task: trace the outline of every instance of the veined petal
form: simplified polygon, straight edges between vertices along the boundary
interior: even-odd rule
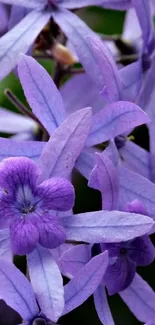
[[[63,177],[67,178],[70,174],[74,166],[75,162],[79,155],[84,145],[86,139],[88,135],[91,122],[91,116],[92,116],[90,108],[86,108],[74,113],[67,118],[55,131],[46,145],[43,151],[41,156],[40,161],[41,168],[44,173],[44,177],[47,179],[53,176]],[[52,160],[51,157],[51,151],[52,153]]]
[[[121,100],[122,98],[122,89],[118,71],[115,63],[109,50],[103,42],[98,38],[93,37],[89,37],[88,39],[88,43],[93,55],[95,61],[101,74],[102,74],[102,82],[100,85],[100,91],[103,91],[111,102]],[[95,75],[93,76],[90,70],[89,68],[89,71],[86,70],[89,76],[93,78],[92,80],[98,85],[98,82],[96,78],[95,80]],[[104,85],[105,87],[104,91],[103,89]]]
[[[32,288],[29,282],[25,276],[11,263],[1,260],[0,263],[0,280],[1,284],[0,291],[0,296],[7,304],[8,305],[18,313],[20,314],[23,319],[28,321],[38,314],[39,310],[36,302],[34,292],[33,294]]]
[[[107,299],[106,294],[105,287],[103,281],[102,281],[94,293],[94,301],[96,310],[99,318],[102,324],[107,325],[114,325],[114,323],[113,319]]]
[[[75,275],[65,287],[65,307],[63,313],[63,315],[68,313],[72,310],[76,308],[80,305],[95,291],[99,284],[106,270],[108,263],[108,255],[107,251],[103,253],[98,255],[93,258]]]
[[[31,160],[36,160],[38,161],[42,151],[45,145],[45,143],[36,141],[18,141],[2,138],[0,138],[0,161],[6,158],[11,157],[19,157],[23,156],[33,159]]]
[[[65,34],[68,38],[73,44],[80,61],[83,65],[86,71],[92,80],[95,80],[97,84],[100,89],[103,89],[104,83],[103,77],[95,57],[92,51],[88,37],[97,37],[97,34],[92,31],[81,19],[71,12],[62,8],[58,10],[53,12],[53,17],[56,22],[61,28]]]
[[[35,195],[40,198],[41,202],[41,206],[54,210],[63,211],[67,211],[69,210],[73,207],[74,203],[75,196],[74,192],[74,188],[71,183],[67,180],[62,178],[52,178],[50,179],[45,181],[38,186],[36,190]]]
[[[59,265],[60,263],[62,273],[67,277],[71,278],[76,275],[77,272],[87,263],[88,263],[91,258],[91,249],[90,245],[85,245],[79,244],[81,245],[72,246],[71,248],[66,250],[62,255],[59,260]]]
[[[150,122],[150,117],[144,113],[138,106],[133,103],[129,102],[122,101],[118,101],[107,106],[102,110],[95,115],[92,119],[92,125],[86,144],[88,146],[90,146],[104,142],[121,134],[125,132],[130,130],[138,125]]]
[[[117,170],[113,165],[109,158],[105,156],[97,154],[96,157],[96,165],[91,173],[88,185],[100,191],[102,196],[102,206],[104,210],[114,210],[116,209],[118,205],[119,191],[119,180]]]
[[[56,322],[61,315],[64,307],[64,297],[63,280],[61,274],[57,265],[52,256],[47,250],[39,246],[28,256],[28,262],[29,272],[31,280],[32,285],[38,301],[42,312],[53,321]]]
[[[46,71],[36,60],[31,57],[22,54],[19,61],[18,68],[19,77],[23,87],[25,95],[31,108],[33,112],[44,126],[47,131],[51,134],[61,123],[65,119],[65,115],[66,115],[63,103],[61,96],[52,79]]]
[[[18,61],[20,54],[27,52],[39,33],[46,24],[51,17],[51,13],[47,11],[37,11],[33,10],[35,11],[30,12],[26,17],[0,39],[0,80],[4,78],[16,65]]]
[[[91,212],[79,214],[68,217],[61,218],[61,220],[65,229],[67,239],[72,240],[88,242],[92,243],[111,242],[111,243],[125,241],[132,239],[135,237],[140,236],[146,233],[151,229],[154,224],[154,222],[151,218],[141,215],[133,213],[122,212],[118,211],[94,211],[96,212]]]
[[[155,199],[154,195],[155,191],[155,184],[154,184],[146,178],[143,177],[125,168],[121,167],[120,166],[119,172],[120,186],[120,190],[119,207],[124,210],[125,205],[130,201],[137,199],[143,203],[148,215],[152,217],[153,219],[155,216]]]
[[[149,318],[150,319],[154,322],[155,316],[155,294],[151,287],[137,274],[136,274],[134,279],[129,288],[128,288],[124,291],[121,292],[120,295],[134,315],[141,321],[143,322],[147,322]]]
[[[119,153],[122,159],[121,162],[123,165],[123,167],[125,167],[131,170],[132,171],[137,173],[146,178],[150,179],[150,172],[149,159],[150,157],[149,152],[142,148],[134,142],[127,140],[125,144],[120,148],[119,149]]]
[[[41,8],[45,6],[47,2],[46,0],[28,0],[30,1],[24,0],[1,0],[2,3],[13,5],[23,6],[29,8],[33,8],[31,9],[35,8],[38,9],[36,8]]]
[[[5,229],[0,231],[0,258],[9,262],[12,262],[12,258],[13,258],[11,250],[10,238],[10,234],[9,229]]]
[[[61,4],[61,6],[66,8],[71,9],[79,8],[87,6],[92,6],[96,5],[97,6],[101,6],[103,4],[104,0],[77,0],[79,1],[75,0],[63,0]]]

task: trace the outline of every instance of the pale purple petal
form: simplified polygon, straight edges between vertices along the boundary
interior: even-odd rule
[[[0,296],[7,304],[8,305],[21,315],[21,317],[25,320],[30,320],[35,316],[38,314],[39,310],[36,302],[35,297],[30,284],[29,282],[23,274],[11,263],[9,263],[1,259],[0,264],[0,280],[1,284],[0,289]]]
[[[39,239],[39,234],[38,230],[29,220],[19,219],[17,220],[12,222],[10,229],[11,246],[12,252],[16,255],[23,255],[31,253],[35,247]]]
[[[153,37],[153,22],[151,14],[150,1],[140,0],[131,0],[131,2],[134,7],[136,11],[137,16],[140,24],[143,36],[143,41],[144,43],[143,48],[147,47],[148,46],[150,41],[152,41]]]
[[[27,15],[23,20],[7,33],[1,37],[0,42],[0,80],[4,78],[16,65],[19,58],[21,52],[26,53],[36,38],[39,33],[46,24],[50,18],[51,13],[47,11],[36,11],[34,10]]]
[[[11,134],[22,132],[33,130],[35,130],[36,126],[36,124],[34,121],[27,117],[13,112],[7,109],[0,107],[0,132],[9,133],[13,133]]]
[[[74,46],[80,61],[83,65],[86,71],[90,77],[91,79],[96,81],[99,88],[103,90],[104,82],[103,77],[100,68],[92,51],[88,37],[97,37],[96,35],[81,19],[71,12],[62,8],[58,10],[53,12],[53,17],[56,22],[61,28],[65,34],[72,43]]]
[[[32,285],[36,296],[42,312],[53,321],[56,322],[61,315],[64,307],[64,297],[63,280],[61,274],[57,265],[52,256],[47,250],[39,246],[28,256],[28,262],[29,272],[31,280]]]
[[[47,209],[48,208],[49,209],[61,211],[66,211],[70,210],[73,206],[75,197],[74,188],[71,183],[67,180],[62,178],[52,178],[50,179],[45,181],[38,186],[35,192],[35,194],[41,201],[41,206]]]
[[[65,251],[62,255],[59,260],[59,263],[61,267],[62,274],[70,278],[76,274],[86,263],[88,263],[91,258],[91,249],[90,245],[85,245],[81,244],[79,245],[73,246],[69,249]]]
[[[101,94],[99,94],[99,90],[96,86],[91,80],[88,75],[83,73],[84,74],[79,74],[75,76],[74,76],[68,80],[63,85],[60,90],[60,92],[63,98],[67,114],[68,115],[84,107],[92,107],[93,114],[97,113],[99,111],[103,108],[105,104],[105,100]],[[89,97],[88,95],[89,92]]]
[[[131,4],[131,1],[129,0],[103,0],[102,3],[103,3],[103,7],[110,9],[119,10],[125,10],[129,8],[130,8]]]
[[[9,229],[3,229],[5,230],[0,230],[0,258],[9,262],[12,262],[12,258],[13,258],[11,250],[10,240],[10,236]]]
[[[147,123],[150,121],[149,117],[138,106],[130,102],[120,101],[111,104],[107,106],[102,110],[95,115],[92,120],[92,126],[90,130],[90,133],[86,142],[86,146],[90,146],[104,142],[134,128],[135,127],[142,124]]]
[[[47,131],[51,134],[61,123],[65,119],[65,115],[66,115],[63,103],[61,96],[52,79],[46,71],[36,60],[31,57],[25,55],[21,55],[18,66],[18,72],[21,83],[24,90],[25,95],[33,112],[44,126]]]
[[[8,28],[8,30],[12,29],[15,25],[19,23],[26,15],[27,14],[28,14],[30,10],[27,8],[16,5],[12,5],[10,13]]]
[[[102,281],[101,283],[98,287],[94,293],[94,298],[95,308],[97,312],[99,318],[102,324],[107,325],[114,325],[114,323],[113,319],[107,299],[106,294],[105,287]]]
[[[127,140],[124,146],[123,146],[119,149],[119,153],[122,159],[121,163],[122,161],[123,166],[131,170],[132,171],[137,173],[149,179],[150,179],[149,157],[149,152],[139,146],[135,143],[131,141]]]
[[[72,240],[88,242],[92,243],[111,242],[111,243],[116,242],[126,241],[145,234],[151,229],[155,222],[150,218],[142,215],[131,213],[116,211],[94,211],[96,212],[91,212],[79,214],[68,217],[61,218],[61,220],[65,229],[67,239]]]
[[[75,0],[63,0],[61,4],[61,6],[69,9],[81,8],[87,6],[92,6],[96,5],[97,6],[101,6],[103,4],[104,0],[77,0],[79,1]]]
[[[79,155],[84,145],[86,139],[88,135],[91,122],[91,118],[92,114],[90,108],[86,108],[74,113],[67,118],[54,132],[44,149],[41,156],[40,161],[41,168],[44,173],[45,178],[49,178],[54,176],[63,177],[67,178],[70,174],[74,166],[75,162]],[[51,157],[51,152],[52,154],[52,160]]]
[[[92,54],[100,72],[102,75],[102,81],[99,86],[99,83],[90,66],[89,67],[88,72],[86,68],[86,70],[88,74],[92,79],[99,87],[101,91],[103,91],[103,93],[107,95],[107,96],[111,102],[121,100],[122,98],[122,89],[116,64],[111,55],[110,51],[102,41],[96,37],[89,37],[88,40],[88,45],[92,52]],[[104,90],[102,89],[105,85],[105,89]]]
[[[96,157],[96,165],[91,174],[90,177],[88,185],[96,189],[100,190],[102,197],[102,208],[105,210],[114,210],[118,207],[119,189],[119,180],[117,170],[113,165],[109,158],[105,156],[97,154]]]
[[[45,145],[45,143],[37,141],[18,141],[2,138],[0,138],[0,160],[10,157],[18,157],[23,156],[31,158],[32,160],[36,160],[38,161],[42,151]]]
[[[90,149],[85,148],[81,153],[78,159],[77,159],[75,167],[85,178],[89,179],[91,173],[93,168],[94,168],[95,164],[95,154],[97,151],[97,149],[95,148],[88,148]]]
[[[148,215],[154,218],[155,214],[155,194],[154,196],[155,190],[155,184],[154,184],[147,179],[125,168],[121,167],[119,171],[120,185],[120,194],[119,205],[121,209],[124,209],[125,205],[130,201],[137,199],[143,203]]]
[[[98,255],[93,258],[76,274],[65,287],[65,307],[63,313],[63,314],[67,314],[68,313],[72,310],[76,308],[80,305],[95,291],[99,284],[106,270],[108,263],[108,254],[109,253],[105,252],[103,253]]]
[[[129,288],[128,288],[124,291],[120,293],[121,298],[125,301],[129,308],[132,312],[139,320],[143,322],[147,322],[148,320],[149,319],[153,321],[154,321],[155,317],[155,294],[151,287],[137,274],[136,274],[134,279],[132,283]]]
[[[130,285],[135,275],[136,269],[136,263],[131,260],[127,257],[126,256],[122,256],[122,257],[117,258],[114,264],[109,264],[107,268],[106,272],[104,276],[104,282],[110,296],[125,289]]]
[[[30,1],[24,0],[1,0],[2,4],[3,3],[14,5],[22,6],[30,8],[34,9],[32,8],[40,8],[45,6],[47,2],[46,0],[28,0]]]
[[[142,60],[140,59],[130,64],[119,70],[119,77],[122,85],[123,91],[123,99],[126,100],[134,102],[140,90],[140,89],[142,82],[142,75],[143,71],[142,70]]]

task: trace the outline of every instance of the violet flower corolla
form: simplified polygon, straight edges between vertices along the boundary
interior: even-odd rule
[[[102,251],[102,250],[107,249],[109,253],[109,265],[98,288],[94,294],[94,300],[96,309],[99,317],[102,323],[114,324],[108,304],[104,287],[107,287],[109,295],[119,292],[122,298],[131,310],[140,321],[146,321],[150,319],[154,320],[155,306],[154,300],[155,294],[149,286],[140,276],[136,274],[136,266],[145,266],[151,263],[154,259],[155,253],[155,249],[148,236],[146,235],[141,237],[138,237],[130,241],[126,241],[118,244],[113,243],[90,246],[81,245],[78,247],[74,247],[67,250],[62,255],[59,261],[62,271],[65,275],[70,277],[75,276],[77,271],[90,259],[92,254],[94,256]],[[97,164],[93,170],[90,178],[89,185],[94,188],[100,190],[102,195],[102,204],[105,210],[114,209],[118,208],[119,186],[119,180],[117,170],[104,151],[101,155],[97,154]],[[124,208],[125,211],[146,213],[145,208],[141,202],[136,200],[126,204]],[[149,304],[145,304],[147,300]],[[141,294],[144,298],[141,299]]]
[[[40,284],[37,277],[37,287],[33,288],[27,279],[14,265],[2,259],[0,261],[0,271],[1,287],[0,291],[1,297],[6,303],[20,315],[23,320],[25,325],[38,325],[38,323],[42,325],[48,325],[56,323],[64,308],[64,303],[61,307],[61,302],[64,302],[64,296],[66,303],[66,307],[72,310],[85,301],[89,295],[93,292],[93,290],[97,285],[99,277],[101,279],[106,269],[108,261],[108,255],[106,251],[91,260],[79,273],[76,277],[69,282],[64,288],[64,292],[54,285],[53,272],[51,268],[50,270],[51,264],[47,258],[44,273],[44,280],[39,273],[37,265],[35,265],[35,269],[36,275],[34,276],[39,276]],[[55,297],[55,301],[51,301],[51,289],[53,285],[57,293],[57,298]],[[85,284],[89,282],[89,290],[84,291]],[[75,293],[77,292],[78,296],[75,306]],[[39,292],[39,286],[42,286],[43,293]],[[44,282],[45,278],[47,282],[45,286]],[[43,296],[43,300],[39,295],[39,294]],[[58,307],[62,309],[58,311]]]

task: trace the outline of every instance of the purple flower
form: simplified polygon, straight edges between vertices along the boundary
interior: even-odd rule
[[[56,213],[51,210],[66,211],[72,208],[74,203],[74,190],[69,181],[61,178],[52,178],[41,183],[38,182],[41,171],[37,165],[28,158],[10,158],[0,162],[0,185],[3,190],[1,193],[0,202],[0,223],[2,228],[10,227],[11,244],[13,253],[21,255],[29,253],[35,248],[37,241],[43,246],[49,248],[55,248],[65,241],[65,233],[56,215]]]
[[[110,259],[109,261],[109,265],[106,272],[104,276],[104,282],[107,288],[110,295],[125,290],[131,283],[135,275],[137,265],[138,266],[146,266],[153,262],[155,255],[155,250],[153,245],[149,237],[146,235],[144,236],[135,238],[134,240],[129,241],[118,244],[102,244],[101,247],[102,250],[108,250],[109,255]],[[133,201],[126,206],[125,211],[134,212],[143,214],[146,214],[145,208],[143,206],[139,201]]]

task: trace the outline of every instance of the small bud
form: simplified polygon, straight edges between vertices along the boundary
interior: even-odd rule
[[[55,43],[51,50],[51,53],[52,55],[56,60],[57,61],[63,64],[69,65],[73,65],[76,61],[76,60],[73,56],[71,52],[70,52],[68,48],[63,45],[59,43]]]

